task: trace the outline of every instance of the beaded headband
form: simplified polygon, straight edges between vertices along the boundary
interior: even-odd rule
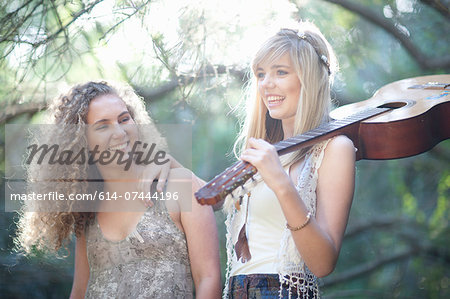
[[[326,55],[320,53],[316,47],[309,41],[308,37],[305,32],[299,31],[293,29],[289,29],[285,28],[280,30],[288,30],[294,32],[300,40],[303,40],[307,42],[312,46],[319,58],[322,63],[326,66],[328,73],[328,75],[331,75],[330,62],[329,64],[328,59]]]

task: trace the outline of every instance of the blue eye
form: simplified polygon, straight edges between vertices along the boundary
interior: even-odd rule
[[[286,75],[289,73],[283,70],[278,70],[277,73],[279,75]]]
[[[264,78],[265,74],[261,72],[259,73],[258,74],[257,72],[256,77],[260,79]]]

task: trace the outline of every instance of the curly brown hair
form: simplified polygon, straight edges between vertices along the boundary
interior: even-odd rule
[[[113,87],[106,82],[87,82],[87,83],[74,86],[68,93],[57,98],[49,106],[47,110],[49,123],[53,125],[50,130],[46,129],[44,136],[46,141],[58,140],[63,147],[77,153],[88,148],[84,130],[90,102],[99,96],[112,94],[122,98],[136,124],[147,124],[152,130],[151,135],[158,138],[158,144],[165,147],[165,143],[154,126],[146,110],[143,102],[129,86]],[[68,246],[73,233],[78,237],[84,230],[89,221],[93,219],[95,212],[77,212],[76,201],[60,203],[52,203],[52,205],[64,204],[69,206],[64,209],[50,212],[37,208],[35,203],[26,203],[20,211],[15,240],[16,250],[29,254],[35,249],[58,253],[62,247],[69,253]],[[41,192],[57,191],[62,194],[89,193],[91,185],[88,180],[92,172],[98,171],[94,165],[72,163],[64,166],[46,165],[46,168],[35,163],[28,166],[27,173],[28,191]],[[55,177],[65,182],[61,184],[55,184]]]

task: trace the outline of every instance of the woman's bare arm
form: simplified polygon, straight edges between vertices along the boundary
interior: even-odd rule
[[[76,239],[75,260],[75,266],[73,283],[71,292],[70,297],[72,299],[85,298],[85,295],[88,283],[89,277],[89,268],[87,256],[86,242],[84,232]]]
[[[338,136],[330,141],[325,151],[323,161],[319,171],[318,185],[316,190],[317,200],[316,218],[312,217],[305,227],[292,233],[295,244],[307,266],[318,277],[326,276],[333,271],[338,257],[348,217],[353,196],[354,184],[355,151],[351,140],[344,136]],[[297,227],[306,222],[308,211],[289,176],[283,169],[273,146],[263,140],[250,140],[251,149],[244,151],[242,158],[255,166],[268,186],[273,190],[279,201],[287,222],[292,227]]]
[[[218,235],[214,213],[211,206],[201,206],[195,199],[193,193],[201,187],[202,181],[196,177],[187,168],[182,170],[175,170],[171,172],[183,173],[181,175],[191,183],[188,189],[184,194],[192,202],[187,206],[182,207],[180,214],[181,224],[185,233],[187,242],[192,274],[196,290],[196,298],[200,299],[205,298],[221,298],[220,263]]]

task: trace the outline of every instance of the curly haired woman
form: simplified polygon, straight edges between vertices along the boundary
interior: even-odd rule
[[[51,211],[45,211],[43,206],[25,207],[18,224],[17,245],[27,254],[33,249],[55,251],[67,247],[72,235],[76,235],[75,268],[71,298],[193,298],[193,282],[197,298],[215,298],[220,296],[220,271],[217,234],[214,215],[211,207],[201,207],[193,198],[193,192],[200,187],[201,181],[173,159],[163,165],[138,163],[133,155],[135,147],[142,149],[145,139],[162,146],[164,142],[154,127],[140,98],[129,88],[117,89],[104,82],[89,82],[73,87],[68,94],[60,97],[49,107],[52,129],[47,130],[46,140],[58,141],[61,148],[76,153],[83,151],[118,158],[96,163],[67,163],[63,165],[51,164],[44,165],[32,164],[27,171],[30,190],[40,192],[58,192],[67,196],[71,194],[114,194],[115,200],[100,201],[87,208],[78,202],[51,203],[59,206]],[[126,200],[127,195],[142,192],[150,192],[150,182],[159,177],[157,190],[161,192],[167,177],[166,194],[176,194],[181,200],[173,201],[152,200],[145,202],[141,200]],[[124,168],[123,159],[131,162]]]

